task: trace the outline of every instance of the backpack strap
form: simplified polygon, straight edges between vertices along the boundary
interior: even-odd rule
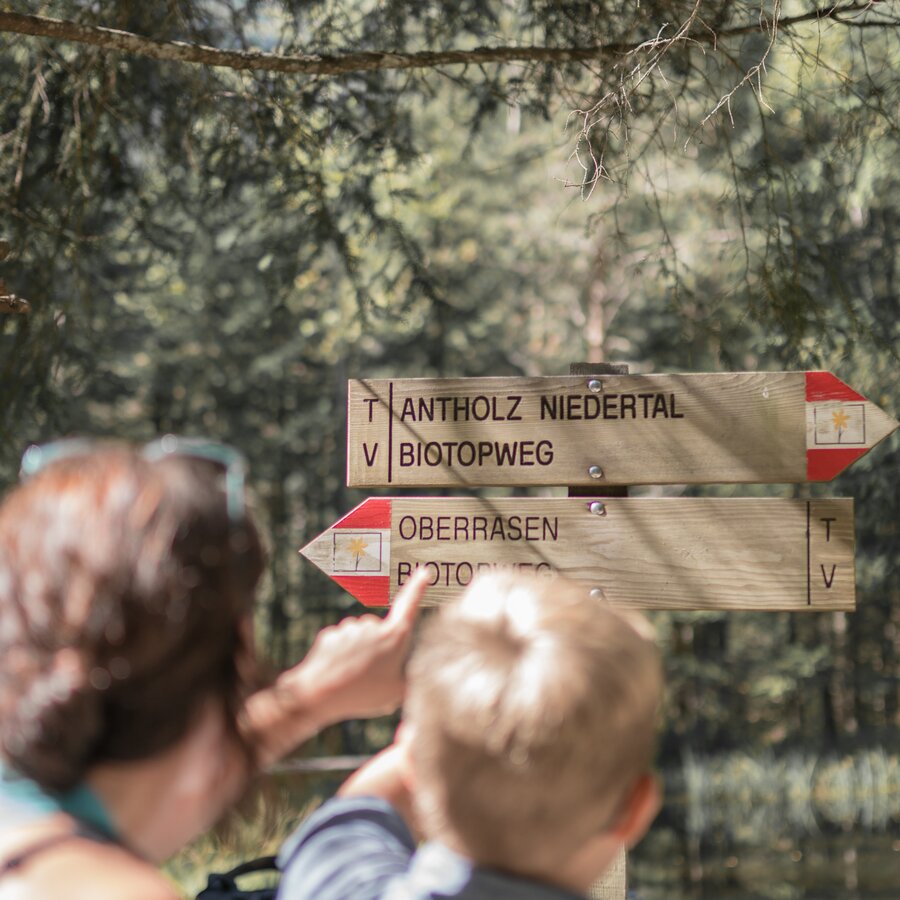
[[[276,856],[265,856],[242,863],[228,872],[224,877],[235,878],[248,873],[267,870],[277,870]]]
[[[238,900],[242,898],[246,900],[273,900],[277,889],[273,887],[254,890],[242,890],[237,886],[236,879],[246,874],[268,870],[278,871],[276,856],[266,856],[242,863],[226,873],[219,874],[213,873],[208,876],[207,887],[197,895],[196,900]]]

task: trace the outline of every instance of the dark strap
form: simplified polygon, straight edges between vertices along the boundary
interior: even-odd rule
[[[248,873],[267,870],[277,870],[276,856],[265,856],[242,863],[228,872],[225,876],[233,879]]]
[[[246,890],[239,888],[236,882],[236,878],[250,873],[268,870],[277,870],[276,857],[268,856],[245,862],[226,873],[218,874],[214,873],[209,875],[206,888],[198,894],[196,900],[274,900],[278,888],[272,887]]]
[[[88,839],[103,842],[108,842],[100,833],[89,827],[79,823],[73,830],[52,835],[38,840],[0,862],[0,878],[18,869],[35,856],[62,843],[75,839]]]

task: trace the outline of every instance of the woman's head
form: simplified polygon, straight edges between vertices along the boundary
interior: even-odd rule
[[[263,553],[255,525],[244,515],[236,516],[223,482],[223,467],[208,460],[175,453],[152,462],[141,450],[120,446],[104,446],[52,462],[12,492],[0,507],[0,753],[14,768],[50,789],[64,789],[77,783],[94,763],[143,759],[169,748],[185,735],[205,702],[221,700],[228,722],[235,725],[238,707],[253,678],[247,621],[263,565]]]

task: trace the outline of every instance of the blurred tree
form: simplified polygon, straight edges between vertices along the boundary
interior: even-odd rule
[[[12,481],[25,443],[74,432],[143,438],[167,430],[216,436],[246,450],[273,551],[272,575],[261,614],[263,640],[275,657],[294,656],[317,627],[347,610],[347,601],[293,552],[363,497],[344,488],[344,391],[348,376],[563,373],[572,359],[621,359],[635,371],[827,367],[889,410],[895,410],[898,321],[898,4],[761,2],[472,0],[462,3],[133,0],[54,0],[39,11],[88,30],[55,32],[51,41],[5,33],[0,38],[0,213],[12,253],[0,265],[10,294],[29,298],[31,316],[0,316],[0,480]],[[831,486],[857,495],[860,611],[850,618],[661,613],[657,618],[669,656],[674,737],[705,749],[809,740],[856,741],[900,724],[896,438]],[[140,55],[148,40],[283,57],[332,58],[354,68],[338,76],[195,65]],[[145,39],[122,54],[79,42],[104,26]],[[0,32],[34,11],[34,3],[0,3]],[[802,497],[822,491],[804,486],[771,490]]]

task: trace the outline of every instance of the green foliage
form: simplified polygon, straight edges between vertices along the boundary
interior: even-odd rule
[[[195,67],[14,36],[0,37],[0,206],[3,233],[17,250],[0,268],[11,289],[32,302],[31,317],[0,317],[0,482],[11,483],[25,445],[72,432],[144,439],[165,430],[220,438],[246,451],[273,557],[259,622],[263,644],[279,662],[297,658],[317,628],[349,610],[349,600],[294,552],[364,496],[343,486],[345,393],[347,377],[558,373],[580,358],[628,362],[634,372],[826,368],[896,415],[898,308],[898,129],[900,49],[894,28],[825,22],[729,35],[728,30],[759,23],[758,2],[705,2],[702,21],[690,21],[694,2],[574,2],[357,3],[58,0],[41,6],[47,15],[130,30],[159,39],[290,52],[411,51],[507,44],[558,46],[642,45],[586,63],[527,63],[309,77]],[[896,555],[898,443],[896,436],[828,487],[720,488],[709,493],[848,494],[857,497],[859,611],[853,616],[662,614],[655,616],[667,655],[670,721],[663,751],[791,747],[808,742],[836,746],[891,733],[900,723],[900,585]],[[370,734],[349,728],[328,739],[332,750],[364,750]],[[807,5],[773,3],[762,10],[796,16]],[[656,36],[671,36],[689,21],[688,39],[667,45]],[[5,6],[26,13],[33,4],[17,0]]]

